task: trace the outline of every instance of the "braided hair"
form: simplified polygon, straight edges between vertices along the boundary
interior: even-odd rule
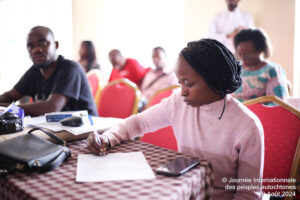
[[[242,81],[240,76],[241,70],[241,66],[240,62],[236,60],[233,54],[221,43],[215,40],[211,39],[200,39],[202,40],[189,42],[187,45],[180,53],[188,63],[196,72],[200,74],[211,89],[217,94],[221,96],[224,100],[224,105],[223,110],[219,119],[221,119],[225,109],[225,95],[231,93],[241,86]]]

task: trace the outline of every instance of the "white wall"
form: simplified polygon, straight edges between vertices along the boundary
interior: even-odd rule
[[[295,0],[241,0],[239,4],[240,9],[248,12],[252,14],[254,18],[254,22],[256,26],[265,29],[271,40],[274,49],[273,54],[270,60],[281,64],[286,71],[288,79],[294,84],[300,84],[295,79],[300,77],[294,75],[295,70],[294,63],[294,44]],[[104,29],[102,25],[108,22],[103,16],[103,13],[110,12],[122,20],[125,14],[116,8],[112,10],[103,10],[105,2],[111,0],[91,0],[87,1],[73,0],[74,38],[74,47],[73,56],[77,58],[79,45],[80,41],[88,35],[90,39],[96,41],[98,50],[102,51],[102,45],[106,42],[108,30]],[[182,8],[184,11],[183,21],[184,19],[184,25],[182,28],[179,21],[177,27],[183,31],[184,37],[183,47],[188,41],[195,40],[206,37],[209,25],[212,19],[214,14],[226,8],[225,0],[184,0],[184,5]],[[128,0],[126,5],[134,7],[134,10],[139,10],[136,18],[140,18],[142,8],[146,8],[141,4],[148,1],[138,1],[143,3],[129,4],[133,1]],[[153,16],[153,21],[144,21],[152,25],[156,23],[156,17],[158,13],[154,10],[143,10],[148,15]],[[157,8],[164,10],[166,14],[162,17],[164,18],[172,7],[172,5],[166,6],[157,4]],[[103,55],[100,51],[101,56],[100,60],[107,60],[106,51]],[[119,29],[118,34],[122,35],[127,30]],[[169,28],[169,24],[167,22],[164,28],[159,31],[163,31]],[[127,9],[123,4],[119,8]],[[135,42],[131,38],[128,42]],[[178,0],[172,0],[173,4]],[[111,45],[113,49],[117,45]],[[83,21],[81,18],[90,20]],[[164,0],[160,0],[159,2],[164,2]],[[131,54],[129,49],[127,53]],[[115,7],[119,7],[117,3]],[[105,67],[109,67],[105,63]]]
[[[111,2],[119,2],[115,0],[1,0],[0,7],[0,92],[11,88],[18,79],[31,64],[26,48],[26,35],[31,27],[39,24],[49,26],[53,29],[56,39],[61,43],[59,52],[69,58],[78,59],[79,44],[83,40],[92,40],[96,45],[97,54],[100,62],[109,75],[111,67],[107,57],[108,49],[115,48],[120,48],[126,56],[135,57],[141,61],[145,66],[150,66],[151,46],[163,45],[169,53],[170,60],[189,41],[199,39],[206,36],[208,28],[214,14],[221,10],[226,9],[225,0],[154,0],[150,1],[132,0],[121,1],[113,7]],[[271,39],[274,48],[273,56],[269,59],[282,65],[286,71],[288,78],[293,84],[299,96],[299,68],[294,63],[295,0],[241,0],[239,8],[253,14],[256,26],[264,28]],[[131,34],[131,29],[126,29],[126,23],[133,24],[131,20],[139,25],[140,31]],[[171,30],[172,34],[168,38],[164,32]],[[182,5],[182,12],[175,10]],[[118,18],[111,19],[112,15]],[[162,21],[164,25],[157,24]],[[137,44],[131,45],[137,40]],[[159,35],[164,37],[159,39]],[[170,45],[174,41],[174,46]],[[142,51],[139,46],[143,47]]]
[[[73,0],[73,19],[74,41],[75,47],[73,53],[73,57],[78,60],[78,53],[81,40],[92,40],[95,44],[98,60],[101,64],[101,68],[105,71],[108,77],[112,68],[108,58],[108,54],[111,49],[120,49],[124,56],[137,59],[144,67],[148,67],[152,65],[151,55],[153,47],[161,46],[166,50],[169,60],[169,66],[172,67],[180,49],[184,44],[184,0],[142,0],[92,0],[88,2],[79,0]]]

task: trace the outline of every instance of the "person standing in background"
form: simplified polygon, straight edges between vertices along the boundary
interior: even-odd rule
[[[215,15],[210,26],[209,31],[209,37],[217,40],[222,43],[235,55],[235,51],[233,43],[233,39],[236,34],[240,31],[246,28],[250,28],[254,27],[253,23],[253,19],[251,15],[247,13],[242,11],[238,9],[238,4],[240,0],[225,0],[227,5],[227,10],[221,12]]]
[[[142,81],[145,75],[149,69],[145,69],[144,67],[139,64],[137,60],[130,58],[125,58],[122,54],[119,49],[114,49],[109,52],[109,59],[113,67],[109,80],[109,82],[123,78],[127,78],[128,79],[134,83],[139,87],[140,87]]]
[[[96,57],[96,53],[94,45],[92,42],[87,40],[88,41],[82,41],[80,47],[79,54],[80,58],[79,62],[82,66],[84,69],[84,70],[86,73],[93,69],[99,69],[100,71],[100,66],[97,61]]]

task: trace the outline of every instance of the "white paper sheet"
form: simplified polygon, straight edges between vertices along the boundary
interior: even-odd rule
[[[25,116],[24,121],[24,125],[25,127],[29,127],[33,125],[44,123],[46,123],[46,117],[44,116],[33,117]]]
[[[76,179],[77,182],[100,182],[105,181],[128,180],[153,179],[156,178],[152,170],[144,156],[142,152],[131,152],[129,153],[111,153],[105,156],[99,156],[91,154],[79,154],[78,157]]]
[[[74,135],[79,135],[84,133],[93,131],[93,128],[97,130],[104,130],[109,128],[113,126],[122,121],[122,119],[113,118],[93,117],[92,116],[93,121],[93,125],[94,127],[92,127],[89,120],[87,116],[86,117],[82,117],[83,121],[83,125],[79,127],[74,127],[64,126],[59,122],[46,122],[46,120],[45,116],[41,116],[39,117],[35,117],[29,118],[25,117],[24,124],[25,127],[37,127],[46,128],[54,132],[63,131],[67,131],[73,134]]]
[[[76,127],[68,128],[65,130],[75,135],[77,135],[82,134],[87,132],[91,132],[94,130],[92,129],[100,130],[104,130],[110,128],[123,120],[124,119],[110,118],[96,117],[92,117],[93,121],[93,125],[92,127],[88,119],[89,118],[85,118],[84,120],[84,124],[80,127]]]

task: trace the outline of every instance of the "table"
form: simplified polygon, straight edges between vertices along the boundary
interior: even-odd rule
[[[168,177],[156,174],[156,179],[101,182],[93,182],[77,183],[75,180],[76,176],[77,158],[78,154],[91,153],[86,147],[85,140],[68,143],[68,147],[72,153],[71,157],[58,168],[45,174],[41,174],[35,173],[27,174],[19,172],[0,178],[0,199],[22,199],[26,200],[37,199],[47,199],[51,200],[58,199],[87,200],[91,199],[108,200],[120,199],[129,200],[166,200],[201,199],[209,199],[211,195],[213,186],[213,175],[211,165],[205,160],[201,160],[201,164],[187,173],[179,177]],[[121,143],[110,150],[112,153],[117,152],[127,152],[142,151],[150,166],[154,169],[170,160],[183,155],[180,153],[136,140],[132,140]]]
[[[94,117],[97,118],[97,123],[100,123],[101,125],[97,130],[100,134],[111,127],[121,122],[124,119],[116,118],[110,118],[98,117]],[[89,134],[89,132],[78,135],[73,135],[73,134],[66,131],[53,132],[53,130],[52,133],[53,133],[61,139],[66,141],[67,142],[79,140],[87,138]],[[28,127],[25,127],[23,131],[11,134],[0,135],[0,142],[3,141],[8,140],[21,135],[27,134],[27,132],[32,128]],[[47,139],[53,141],[50,137],[45,134],[41,131],[35,131],[34,134],[45,139]],[[51,132],[50,130],[47,131],[49,131]]]

